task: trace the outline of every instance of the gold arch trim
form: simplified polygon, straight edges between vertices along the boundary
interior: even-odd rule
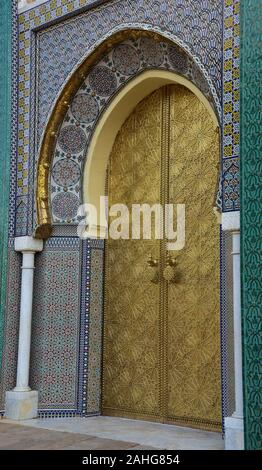
[[[129,91],[133,89],[130,113],[138,102],[135,97],[142,99],[157,88],[170,83],[180,83],[193,91],[205,105],[211,114],[216,126],[219,126],[216,114],[211,105],[199,89],[188,80],[172,72],[160,70],[152,70],[142,73],[121,89],[102,116],[97,125],[88,150],[88,164],[85,165],[83,183],[83,202],[93,203],[98,208],[97,198],[104,193],[104,185],[107,163],[115,137],[122,124],[128,115],[126,111],[130,108],[126,106],[127,98],[131,96]],[[107,52],[115,45],[128,38],[149,37],[159,42],[168,39],[161,35],[150,31],[126,29],[113,35],[98,46],[94,52],[83,61],[65,85],[56,102],[48,122],[42,139],[37,167],[36,192],[37,221],[34,233],[35,238],[47,239],[51,235],[52,225],[49,202],[49,178],[56,141],[62,123],[65,117],[73,97],[87,76],[92,66]],[[116,110],[119,114],[114,131],[110,138],[110,146],[104,145],[107,149],[105,154],[94,163],[94,156],[102,139],[108,138],[108,117],[112,123]],[[98,179],[92,175],[101,176],[94,192],[91,182]],[[100,225],[104,225],[101,220]]]

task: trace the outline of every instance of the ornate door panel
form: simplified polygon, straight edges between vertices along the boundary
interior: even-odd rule
[[[108,240],[106,254],[105,303],[102,404],[103,414],[132,417],[213,429],[219,427],[220,417],[219,270],[219,230],[213,211],[219,149],[218,136],[208,113],[200,102],[192,93],[182,86],[175,85],[159,89],[140,103],[121,128],[111,152],[108,177],[109,207],[117,203],[126,204],[131,212],[132,203],[164,204],[169,202],[186,204],[186,246],[182,251],[170,253],[177,261],[175,268],[175,282],[166,282],[163,275],[167,261],[166,242],[157,240]],[[150,254],[159,261],[159,283],[149,281],[147,260]]]
[[[167,411],[168,419],[192,426],[212,428],[219,427],[221,420],[220,383],[220,283],[219,263],[220,229],[213,211],[214,201],[214,189],[217,185],[217,167],[219,160],[219,136],[212,120],[204,106],[194,94],[182,86],[170,87],[170,135],[169,168],[169,203],[184,203],[186,211],[186,245],[184,249],[173,254],[177,261],[175,268],[175,283],[168,284],[168,400]]]
[[[147,278],[148,267],[147,260],[150,253],[159,258],[159,241],[137,240],[113,240],[109,238],[107,249],[105,293],[104,347],[103,368],[103,414],[150,418],[160,417],[159,403],[160,385],[160,365],[158,340],[159,332],[159,285],[151,282]],[[117,203],[126,204],[130,211],[132,203],[146,203],[150,204],[159,202],[160,186],[161,138],[161,89],[140,103],[125,123],[117,137],[111,154],[108,179],[109,207]]]

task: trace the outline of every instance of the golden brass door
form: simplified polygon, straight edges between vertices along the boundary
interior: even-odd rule
[[[139,104],[123,125],[115,141],[109,161],[108,184],[109,207],[117,203],[126,204],[131,215],[132,204],[178,203],[185,204],[186,222],[186,245],[181,251],[166,252],[166,240],[158,240],[153,236],[151,240],[109,239],[106,246],[102,410],[102,414],[168,422],[208,429],[219,429],[221,420],[220,388],[219,263],[219,229],[213,211],[219,156],[219,138],[212,120],[204,106],[192,92],[180,85],[169,85],[154,92]],[[165,267],[170,264],[175,276],[171,281],[165,279]],[[159,262],[156,268],[147,265],[150,255]],[[153,269],[157,276],[152,282],[151,273]],[[175,259],[174,267],[170,258]]]

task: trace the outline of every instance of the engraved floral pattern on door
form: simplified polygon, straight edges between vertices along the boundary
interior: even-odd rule
[[[106,287],[104,334],[103,381],[103,414],[138,416],[159,416],[159,374],[160,366],[158,338],[159,322],[159,286],[147,279],[147,260],[150,254],[159,258],[159,241],[137,240],[115,240],[109,239],[107,249],[106,272]],[[122,127],[117,137],[111,153],[108,178],[109,200],[109,207],[117,203],[126,204],[130,211],[132,203],[146,203],[151,204],[159,202],[160,187],[161,133],[161,89],[141,102]]]
[[[219,304],[219,227],[213,211],[219,160],[219,137],[214,124],[207,111],[197,97],[183,86],[173,85],[157,90],[139,104],[123,125],[117,137],[111,153],[108,178],[109,206],[116,203],[126,204],[131,214],[131,205],[135,203],[186,203],[186,246],[182,251],[170,253],[176,259],[175,282],[168,282],[164,279],[163,272],[167,259],[165,240],[108,240],[106,262],[103,374],[103,414],[155,420],[218,430],[220,426],[220,359]],[[154,259],[159,259],[159,283],[151,283],[147,275],[147,259],[151,252]]]
[[[219,259],[220,227],[213,212],[214,200],[214,189],[217,183],[219,156],[219,136],[218,131],[204,106],[197,97],[183,86],[178,86],[170,88],[170,153],[169,176],[169,198],[171,203],[186,203],[186,245],[184,249],[174,254],[177,260],[176,272],[178,281],[168,287],[168,418],[169,419],[194,426],[219,428],[221,420],[220,371],[220,267]]]

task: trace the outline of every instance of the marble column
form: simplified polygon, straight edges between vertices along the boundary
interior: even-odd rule
[[[32,314],[33,292],[34,262],[35,253],[43,250],[43,241],[35,239],[26,235],[25,237],[19,237],[15,239],[15,250],[22,253],[22,267],[21,288],[20,311],[19,333],[18,354],[16,383],[16,387],[11,391],[6,392],[6,396],[5,417],[12,419],[29,419],[37,416],[38,402],[38,392],[30,389],[29,384],[30,351],[31,341],[31,330]]]
[[[244,449],[244,433],[243,410],[243,388],[242,353],[242,340],[241,317],[241,289],[240,266],[240,217],[239,212],[222,214],[222,229],[225,231],[230,231],[232,235],[232,255],[233,277],[233,295],[234,337],[234,368],[235,390],[235,410],[233,415],[225,418],[225,450],[240,450]]]

